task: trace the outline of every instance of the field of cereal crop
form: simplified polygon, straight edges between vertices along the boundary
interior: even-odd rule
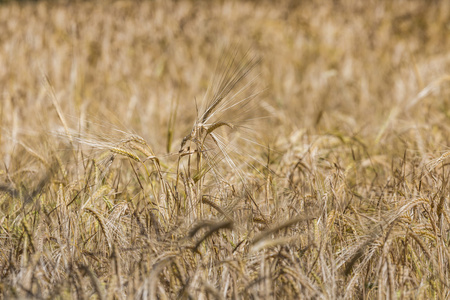
[[[450,298],[450,168],[450,2],[446,1],[272,1],[73,1],[1,2],[0,7],[0,299],[435,299]]]

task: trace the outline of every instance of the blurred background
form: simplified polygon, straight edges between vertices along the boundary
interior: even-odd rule
[[[139,133],[162,153],[168,148],[166,135],[173,104],[178,102],[176,125],[174,129],[174,143],[178,144],[196,116],[195,101],[202,98],[214,75],[215,67],[227,48],[233,45],[252,49],[261,59],[258,81],[264,93],[258,99],[270,117],[270,133],[284,143],[301,136],[328,133],[362,138],[370,145],[381,145],[388,148],[412,130],[416,146],[426,147],[431,138],[428,133],[434,128],[447,138],[446,123],[450,112],[448,105],[449,87],[448,82],[450,22],[450,4],[446,1],[279,1],[170,1],[22,2],[8,1],[0,5],[0,62],[1,120],[3,128],[50,127],[60,124],[44,83],[46,75],[52,85],[63,113],[73,117],[72,127],[87,127],[85,120],[118,123],[124,128]],[[12,146],[3,139],[2,148]]]

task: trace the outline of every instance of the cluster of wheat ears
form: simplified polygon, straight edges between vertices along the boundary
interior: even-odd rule
[[[450,227],[448,145],[450,140],[448,88],[449,4],[370,2],[367,7],[348,2],[299,3],[287,0],[278,5],[248,1],[227,2],[213,1],[211,6],[195,1],[157,1],[137,3],[117,1],[99,4],[80,2],[69,4],[48,2],[0,5],[0,74],[0,299],[425,299],[446,299],[450,297]],[[218,59],[215,70],[208,66]]]

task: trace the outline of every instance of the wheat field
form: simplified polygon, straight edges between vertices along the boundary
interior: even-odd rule
[[[448,299],[450,295],[450,166],[450,2],[446,1],[193,1],[73,1],[0,2],[0,299]]]

